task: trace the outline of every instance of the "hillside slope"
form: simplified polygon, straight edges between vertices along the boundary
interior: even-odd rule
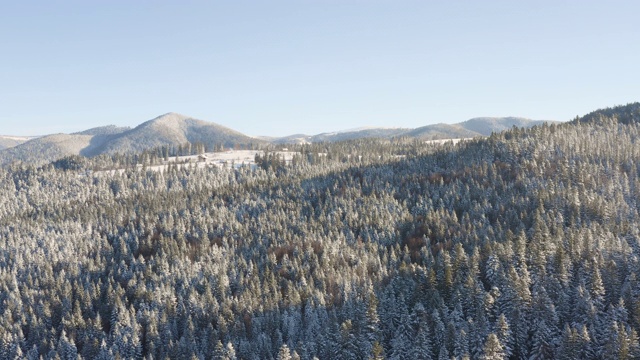
[[[134,128],[110,126],[99,127],[72,134],[58,134],[46,136],[22,143],[8,149],[0,150],[0,164],[5,164],[17,161],[27,162],[35,164],[44,164],[70,155],[95,156],[102,154],[116,154],[137,153],[162,146],[178,146],[187,143],[201,143],[211,150],[215,147],[247,146],[251,144],[264,142],[217,124],[195,119],[175,113],[168,113],[146,122]]]
[[[0,151],[0,164],[4,165],[16,161],[21,162],[25,162],[38,165],[50,162],[60,158],[72,155],[78,155],[86,148],[91,146],[92,135],[68,134],[56,134],[45,136],[30,140],[13,147]]]
[[[461,127],[467,130],[472,131],[484,136],[488,136],[495,132],[499,132],[511,129],[513,127],[524,128],[528,128],[546,123],[553,123],[553,121],[545,120],[534,120],[517,117],[480,117],[468,120],[458,124]]]
[[[220,145],[227,147],[238,145],[245,146],[263,141],[245,135],[229,128],[213,123],[195,119],[176,113],[169,113],[146,122],[130,130],[125,132],[105,143],[99,153],[133,153],[152,148],[168,145],[176,146],[187,143],[202,143],[208,148],[213,148]]]
[[[440,123],[417,128],[406,133],[403,135],[424,140],[455,139],[458,138],[469,138],[482,135],[480,133],[466,129],[457,124],[446,124]]]
[[[318,134],[310,137],[310,142],[333,142],[365,138],[390,138],[404,134],[409,129],[397,128],[365,128],[363,129],[351,130],[329,133]]]
[[[0,150],[16,146],[29,140],[30,139],[26,137],[4,136],[0,136]]]

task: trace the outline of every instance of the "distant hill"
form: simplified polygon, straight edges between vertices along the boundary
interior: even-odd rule
[[[513,126],[526,128],[552,121],[542,120],[533,120],[517,117],[479,117],[455,124],[446,124],[442,123],[430,125],[413,129],[393,128],[368,128],[313,135],[296,134],[284,137],[267,139],[268,141],[279,144],[326,142],[331,142],[365,138],[379,138],[410,137],[427,140],[466,138],[481,136],[489,136],[493,132],[499,132],[512,128]]]
[[[63,157],[73,155],[94,156],[102,154],[129,153],[136,153],[149,149],[167,145],[177,146],[187,143],[201,143],[210,148],[221,145],[228,147],[237,145],[243,146],[264,141],[250,137],[220,125],[195,119],[175,113],[168,113],[146,122],[134,128],[110,126],[99,127],[72,134],[59,134],[40,137],[0,151],[0,164],[6,164],[15,161],[29,162],[35,164],[42,164],[56,160]]]
[[[0,151],[0,164],[5,164],[17,161],[27,162],[35,164],[44,164],[66,156],[75,155],[80,154],[82,150],[90,146],[93,135],[65,134],[54,134],[33,139],[13,147]]]
[[[13,147],[23,143],[33,138],[29,137],[25,137],[9,136],[4,136],[0,135],[0,150],[1,150]]]
[[[417,128],[407,132],[405,136],[426,140],[450,139],[461,138],[469,138],[477,136],[482,136],[482,134],[464,128],[457,124],[446,124],[440,123]]]
[[[311,137],[311,142],[331,142],[342,141],[360,138],[390,138],[404,134],[409,129],[395,128],[365,128],[363,129],[350,130],[332,133],[323,133]]]
[[[333,132],[322,133],[314,135],[298,134],[275,138],[269,138],[268,141],[277,144],[299,144],[325,142],[334,142],[358,139],[367,138],[391,138],[404,135],[408,131],[412,129],[396,128],[370,127],[366,128]]]
[[[84,135],[105,136],[121,134],[132,129],[129,127],[118,127],[114,125],[109,125],[93,128],[75,133],[73,134]]]
[[[55,134],[32,139],[12,137],[0,137],[0,164],[5,164],[17,161],[29,162],[35,164],[43,164],[71,155],[80,155],[90,157],[102,154],[135,153],[163,146],[176,146],[188,143],[203,143],[209,150],[220,146],[229,147],[271,142],[277,144],[293,144],[342,141],[365,138],[385,138],[406,137],[424,140],[432,140],[466,138],[489,135],[493,132],[498,132],[514,127],[530,127],[545,122],[514,117],[496,118],[485,117],[472,119],[456,124],[435,124],[413,129],[372,127],[311,135],[298,134],[279,138],[251,137],[218,124],[196,119],[175,113],[168,113],[145,122],[134,128],[110,126],[98,127],[71,134]]]
[[[544,124],[546,122],[554,122],[547,120],[534,120],[517,117],[481,117],[468,120],[458,124],[461,127],[467,130],[475,132],[481,135],[488,136],[495,132],[499,132],[507,130],[513,127],[526,128]]]
[[[283,137],[272,137],[260,136],[259,138],[265,141],[276,144],[307,144],[312,142],[311,136],[304,134],[296,134]]]
[[[107,138],[90,153],[86,154],[90,156],[105,153],[111,154],[118,153],[135,153],[148,149],[168,145],[178,145],[188,143],[201,143],[210,148],[221,145],[228,147],[238,145],[245,146],[252,143],[257,143],[262,141],[245,135],[239,132],[217,124],[196,119],[175,113],[169,113],[146,122],[134,128]]]
[[[527,128],[546,123],[553,123],[556,121],[546,120],[534,120],[518,117],[478,117],[460,123],[452,124],[447,124],[441,123],[417,128],[407,132],[404,136],[414,137],[422,139],[442,139],[465,138],[480,136],[488,136],[495,132],[499,132],[507,130],[513,127]]]

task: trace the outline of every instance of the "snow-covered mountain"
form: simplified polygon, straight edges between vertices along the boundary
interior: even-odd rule
[[[6,136],[0,135],[0,150],[1,150],[13,147],[23,143],[33,138],[33,137],[8,136]]]
[[[482,135],[488,136],[493,132],[499,132],[510,129],[514,126],[527,128],[542,124],[546,122],[553,122],[546,120],[534,120],[518,117],[478,117],[456,124],[467,130],[476,132]]]
[[[370,127],[311,135],[297,134],[279,138],[251,137],[218,124],[196,119],[176,113],[168,113],[145,122],[134,128],[110,126],[103,126],[71,134],[56,134],[36,138],[0,137],[0,165],[18,161],[29,162],[35,164],[44,164],[70,155],[95,156],[102,154],[131,153],[138,153],[145,150],[165,146],[176,146],[188,143],[203,143],[209,150],[220,146],[229,147],[270,142],[277,144],[297,144],[321,142],[333,142],[364,138],[386,138],[407,137],[425,140],[454,139],[489,135],[493,132],[501,131],[513,127],[530,127],[545,122],[514,117],[496,118],[476,118],[457,124],[435,124],[413,129],[397,128]]]
[[[517,117],[479,117],[455,124],[451,124],[439,123],[413,129],[399,128],[393,128],[371,127],[335,132],[331,132],[314,135],[297,134],[279,138],[270,138],[269,141],[280,144],[293,143],[331,142],[365,138],[380,138],[411,137],[426,140],[455,139],[489,135],[493,132],[497,132],[509,129],[514,126],[521,127],[530,127],[544,123],[554,121],[540,120],[533,120]]]
[[[132,153],[167,145],[179,145],[187,143],[201,143],[210,148],[221,145],[227,147],[238,145],[246,145],[260,141],[218,124],[200,120],[176,113],[168,113],[143,123],[134,128],[105,140],[101,146],[96,148],[89,156],[105,153]]]
[[[92,135],[70,134],[54,134],[36,138],[25,142],[13,147],[0,151],[0,164],[5,164],[17,161],[27,162],[35,164],[44,164],[66,156],[75,155],[79,155],[86,148],[91,146]]]
[[[0,165],[16,161],[30,162],[36,164],[41,164],[53,161],[63,157],[73,155],[94,156],[102,154],[129,153],[135,153],[162,146],[176,146],[188,143],[201,143],[210,148],[221,145],[227,147],[238,145],[243,146],[253,143],[259,143],[263,141],[245,135],[233,130],[217,124],[200,120],[174,113],[168,113],[143,123],[135,128],[108,126],[95,128],[72,134],[57,134],[40,137],[0,151]]]

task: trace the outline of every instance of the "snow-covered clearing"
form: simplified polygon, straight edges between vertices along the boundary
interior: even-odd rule
[[[194,168],[219,167],[217,168],[236,169],[245,166],[256,167],[255,158],[257,154],[264,155],[264,150],[228,150],[221,152],[209,152],[198,155],[182,156],[176,156],[170,157],[162,162],[162,164],[148,165],[138,164],[136,167],[138,170],[164,172],[171,164],[181,168],[189,167]],[[299,152],[289,151],[284,149],[275,153],[285,160],[286,164],[290,164],[293,158]],[[461,141],[470,140],[467,138],[462,139],[446,139],[425,141],[425,144],[434,144],[439,145],[451,142],[455,144]],[[124,173],[127,169],[123,168],[119,169],[103,170],[93,172],[94,175],[105,174],[111,175]],[[319,156],[327,156],[327,153],[318,153]],[[404,158],[404,155],[396,155],[395,158]]]
[[[143,164],[138,164],[136,169],[164,172],[169,166],[174,164],[181,168],[187,167],[196,168],[202,168],[215,166],[219,168],[237,169],[243,166],[248,166],[252,167],[256,166],[255,161],[256,154],[264,155],[264,151],[260,150],[229,150],[222,152],[210,152],[197,155],[170,157],[161,164],[144,166]],[[283,151],[278,151],[277,154],[289,164],[297,152]],[[112,175],[116,173],[123,174],[127,169],[114,169],[93,172],[96,174],[108,174]]]
[[[454,145],[461,141],[471,140],[473,138],[459,138],[455,139],[449,139],[431,140],[425,141],[425,144],[437,144],[439,145],[444,144],[450,142],[452,142]]]

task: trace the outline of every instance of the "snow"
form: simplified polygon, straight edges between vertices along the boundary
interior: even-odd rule
[[[473,138],[459,138],[455,139],[446,139],[434,140],[430,140],[423,142],[426,144],[436,144],[441,145],[450,142],[452,142],[454,145],[461,141],[471,140]]]
[[[256,154],[264,155],[263,150],[230,150],[223,152],[209,152],[197,155],[170,157],[160,165],[146,166],[146,168],[141,164],[136,165],[138,169],[143,169],[160,172],[166,170],[169,165],[174,164],[181,168],[187,167],[198,168],[203,168],[215,166],[219,168],[237,169],[243,166],[256,167],[255,158]],[[294,156],[298,152],[282,151],[275,152],[284,159],[287,164],[291,162]],[[93,174],[123,174],[127,169],[112,169],[114,170],[97,171]]]

